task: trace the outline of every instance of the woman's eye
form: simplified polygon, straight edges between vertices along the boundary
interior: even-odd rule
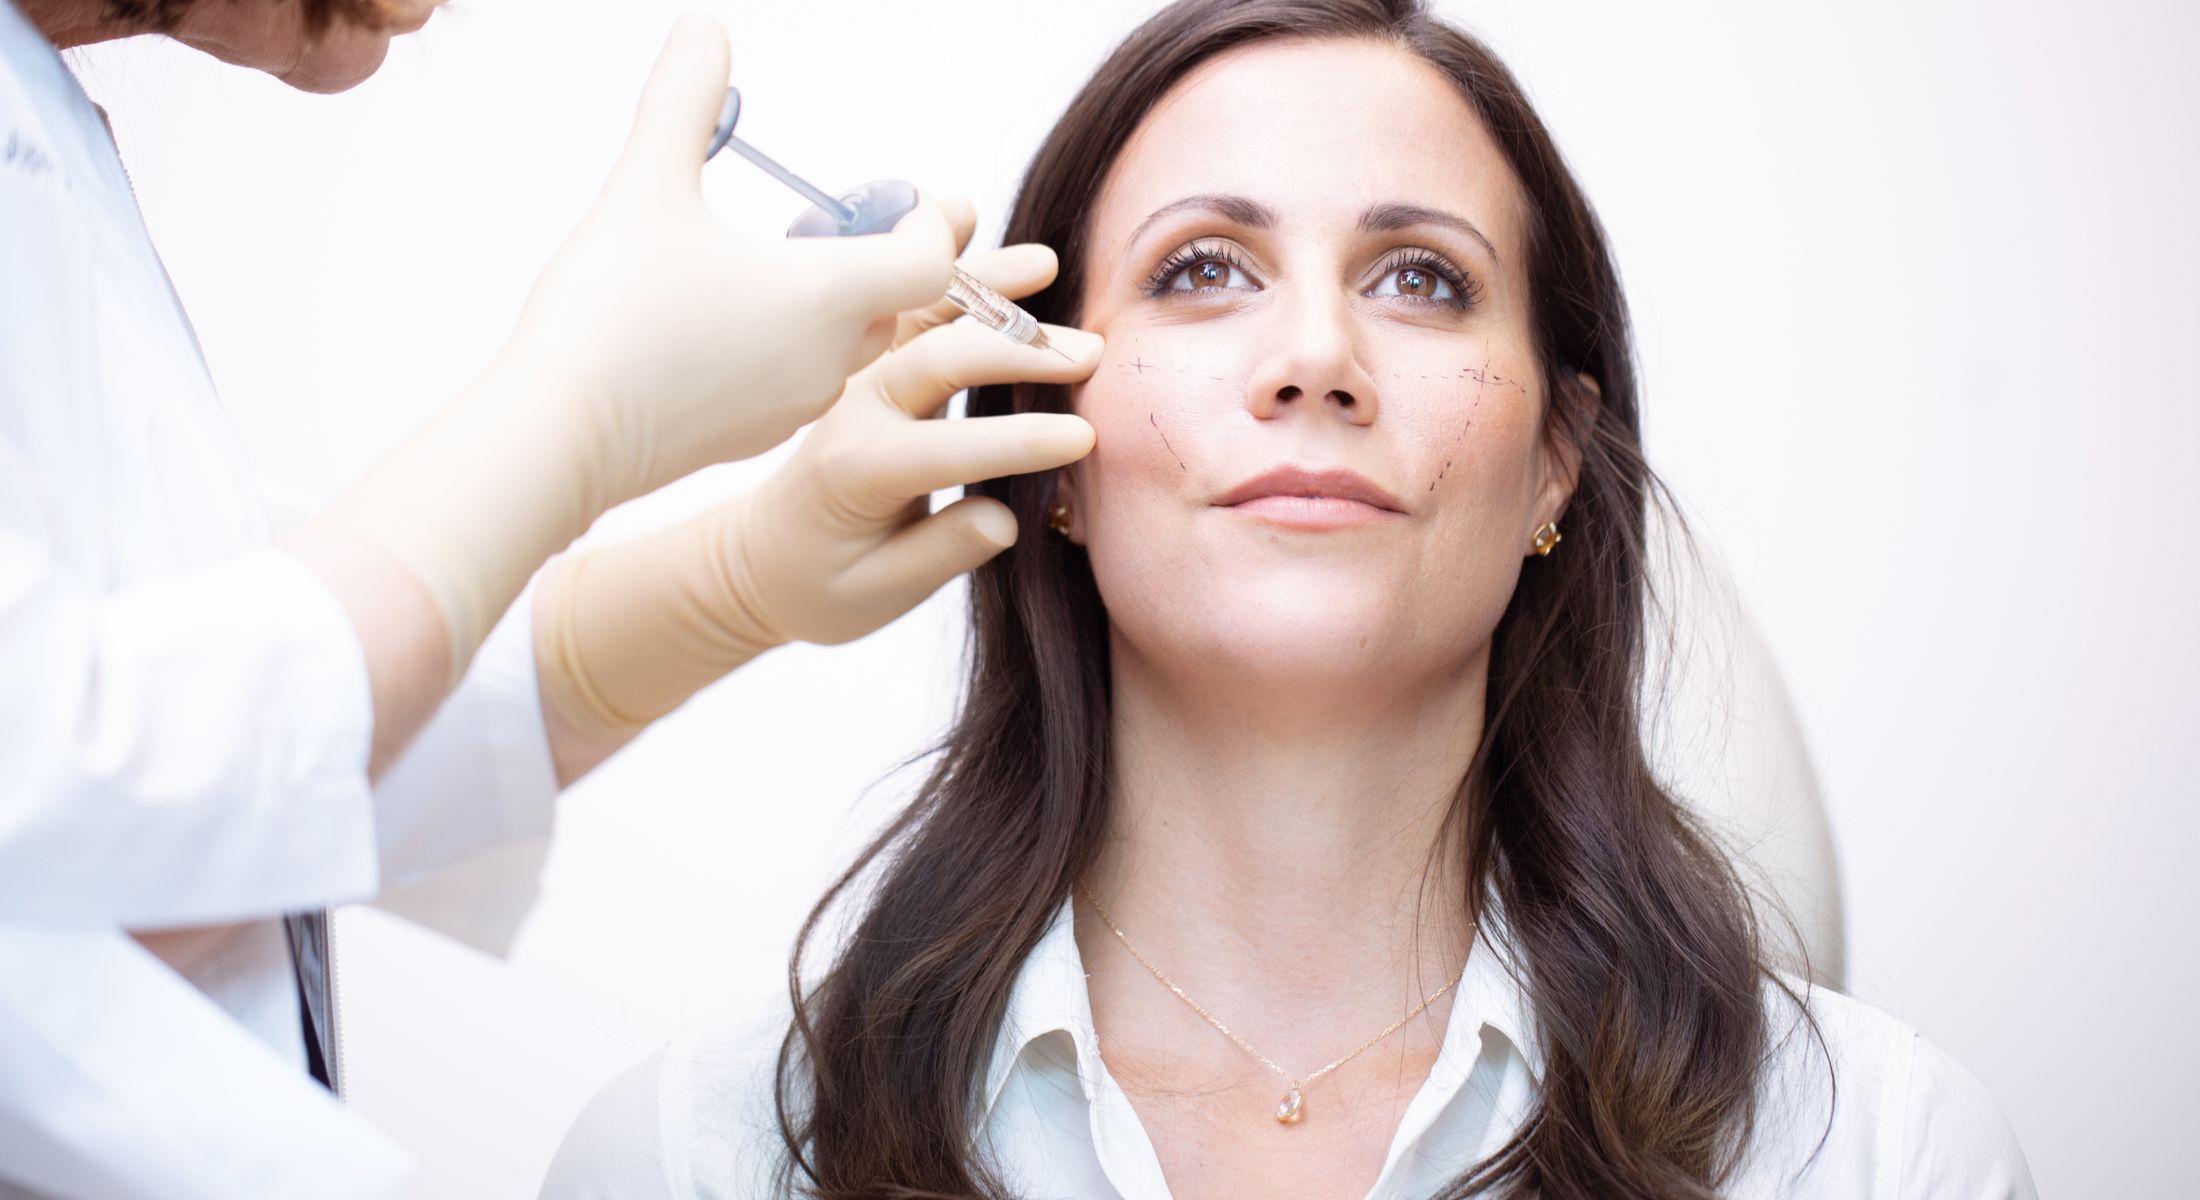
[[[1220,290],[1231,288],[1249,288],[1251,284],[1242,271],[1226,261],[1216,258],[1204,258],[1186,265],[1171,278],[1167,290],[1180,291]]]
[[[1377,286],[1373,295],[1400,295],[1429,300],[1452,301],[1457,297],[1451,283],[1427,268],[1408,266],[1393,271]]]

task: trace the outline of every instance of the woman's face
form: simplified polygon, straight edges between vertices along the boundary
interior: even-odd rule
[[[299,0],[202,0],[188,8],[171,33],[175,38],[228,62],[261,70],[307,92],[332,93],[346,90],[372,76],[386,58],[392,37],[420,29],[444,0],[382,0],[388,24],[370,29],[339,18],[317,36],[307,34]]]
[[[1093,213],[1079,323],[1108,337],[1106,357],[1073,404],[1099,431],[1096,451],[1057,480],[1111,616],[1119,653],[1305,681],[1454,679],[1488,644],[1540,522],[1559,519],[1572,486],[1575,456],[1547,446],[1541,430],[1545,390],[1531,348],[1521,191],[1508,165],[1452,83],[1412,54],[1372,41],[1298,41],[1257,44],[1218,57],[1184,80],[1146,117],[1114,165]]]

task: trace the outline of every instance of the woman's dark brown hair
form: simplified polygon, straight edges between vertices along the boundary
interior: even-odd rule
[[[1645,620],[1646,512],[1657,486],[1641,454],[1628,313],[1602,230],[1518,84],[1486,47],[1405,0],[1182,0],[1134,31],[1076,97],[1032,162],[1005,230],[1007,242],[1045,242],[1061,252],[1060,279],[1025,305],[1043,321],[1075,324],[1094,204],[1117,155],[1153,104],[1198,65],[1236,47],[1271,38],[1376,39],[1420,56],[1453,82],[1507,158],[1523,192],[1534,346],[1546,392],[1544,435],[1578,446],[1582,462],[1559,553],[1529,560],[1494,634],[1484,732],[1445,828],[1475,887],[1501,908],[1509,933],[1505,956],[1531,998],[1547,1063],[1537,1107],[1507,1146],[1454,1179],[1445,1196],[1707,1197],[1731,1169],[1753,1126],[1756,1077],[1768,1048],[1759,988],[1767,967],[1751,911],[1731,866],[1650,773],[1638,707]],[[1008,503],[1025,531],[1016,546],[977,572],[970,588],[974,645],[966,700],[919,795],[819,902],[789,964],[796,1018],[779,1055],[778,1102],[789,1186],[826,1198],[1003,1195],[973,1150],[977,1092],[1019,967],[1096,856],[1109,821],[1110,677],[1106,613],[1083,551],[1046,531],[1049,475],[992,480],[976,490]],[[840,899],[868,892],[845,948],[813,987],[802,985],[803,952]],[[1068,410],[1065,387],[978,388],[971,414]],[[1601,400],[1551,386],[1580,372],[1601,383]]]
[[[380,0],[108,0],[109,13],[114,19],[153,31],[171,30],[186,11],[202,3],[257,3],[271,6],[295,3],[302,6],[306,31],[315,34],[325,31],[336,20],[371,28],[379,27],[388,17]]]

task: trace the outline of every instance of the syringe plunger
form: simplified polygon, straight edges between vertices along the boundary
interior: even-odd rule
[[[880,181],[842,197],[831,196],[740,139],[733,132],[741,108],[738,89],[728,88],[713,135],[706,149],[706,159],[729,147],[813,203],[814,208],[797,218],[788,231],[790,236],[855,236],[888,230],[919,202],[915,187],[904,181]],[[1033,316],[956,266],[953,270],[946,296],[975,319],[1016,342],[1036,348],[1054,349]]]

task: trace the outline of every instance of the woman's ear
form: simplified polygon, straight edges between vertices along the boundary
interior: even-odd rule
[[[1556,402],[1567,407],[1571,419],[1553,420],[1545,451],[1545,481],[1537,504],[1535,522],[1559,522],[1578,483],[1583,451],[1577,439],[1596,427],[1602,400],[1601,386],[1595,378],[1585,373],[1578,372],[1562,379],[1556,389]]]
[[[1056,470],[1053,474],[1053,491],[1047,507],[1050,525],[1054,532],[1076,544],[1083,545],[1083,522],[1077,495],[1076,463]],[[1067,529],[1052,527],[1057,514],[1066,511]]]

